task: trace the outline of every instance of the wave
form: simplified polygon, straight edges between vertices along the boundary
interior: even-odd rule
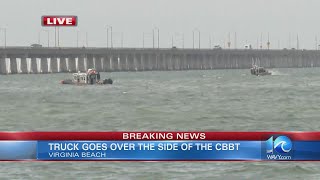
[[[273,70],[275,69],[271,70],[267,70],[272,73],[271,74],[271,75],[276,76],[281,76],[288,75],[288,74],[281,72],[277,70]]]

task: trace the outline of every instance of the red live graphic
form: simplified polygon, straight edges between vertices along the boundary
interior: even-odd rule
[[[77,16],[42,16],[42,25],[45,26],[77,26]]]

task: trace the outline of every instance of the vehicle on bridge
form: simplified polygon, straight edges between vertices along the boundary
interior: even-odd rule
[[[34,48],[41,48],[43,46],[40,44],[31,44],[31,47]]]
[[[88,71],[84,73],[81,73],[80,71],[77,73],[73,73],[73,79],[69,79],[63,80],[62,79],[61,84],[65,84],[82,85],[90,85],[97,84],[101,85],[108,84],[113,84],[113,80],[109,78],[110,79],[106,79],[102,80],[100,78],[100,73],[98,72],[94,69],[88,69]]]
[[[222,49],[222,48],[220,45],[216,45],[212,48],[215,49]]]
[[[244,49],[252,49],[252,45],[250,44],[246,44],[244,47]]]

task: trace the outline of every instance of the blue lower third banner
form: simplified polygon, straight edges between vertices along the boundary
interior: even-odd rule
[[[284,143],[287,139],[282,139],[276,140],[270,139],[266,141],[177,141],[87,141],[0,141],[0,160],[88,160],[139,161],[192,161],[196,160],[203,161],[212,161],[216,160],[223,161],[237,160],[244,161],[285,160],[289,161],[302,160],[311,160],[320,161],[320,141],[293,141],[291,143]]]
[[[257,160],[261,159],[261,141],[236,141],[232,142],[204,141],[108,141],[84,142],[86,141],[78,142],[71,141],[61,142],[56,141],[54,142],[45,142],[42,141],[38,142],[37,155],[37,159],[42,160],[123,160],[143,160],[148,161],[152,160],[156,161],[165,160]]]

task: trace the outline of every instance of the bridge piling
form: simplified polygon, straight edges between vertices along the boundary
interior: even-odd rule
[[[45,74],[49,72],[48,58],[47,57],[44,57],[40,58],[40,72],[43,74]],[[52,72],[52,65],[53,67],[52,63],[53,65],[52,61],[53,61],[51,57],[50,62],[50,72]]]
[[[76,57],[69,57],[67,62],[68,66],[68,72],[76,72],[77,71],[76,62]]]
[[[77,59],[77,71],[82,71],[82,72],[86,71],[85,68],[85,57],[83,56],[79,56]]]
[[[51,57],[50,60],[50,72],[53,73],[57,73],[58,71],[58,58],[56,57]],[[44,62],[44,63],[48,61],[41,61],[41,63]],[[45,73],[44,71],[43,73]]]
[[[103,61],[101,56],[94,56],[94,61],[95,65],[94,66],[95,68],[98,72],[103,71],[103,67],[102,66],[103,62],[101,61]]]
[[[62,57],[59,58],[59,69],[58,67],[59,71],[60,72],[68,72],[67,63],[67,57],[62,56]]]
[[[85,69],[91,69],[96,68],[94,66],[95,62],[93,61],[95,61],[93,55],[87,55],[86,58],[86,62],[87,64]]]
[[[17,61],[16,57],[10,57],[10,74],[17,74],[18,72]]]
[[[19,73],[23,74],[27,74],[28,73],[27,58],[26,57],[22,57],[21,59],[20,57],[20,69],[19,67],[20,72]]]
[[[7,68],[6,59],[4,57],[0,57],[0,74],[7,74],[7,73],[6,66]]]

